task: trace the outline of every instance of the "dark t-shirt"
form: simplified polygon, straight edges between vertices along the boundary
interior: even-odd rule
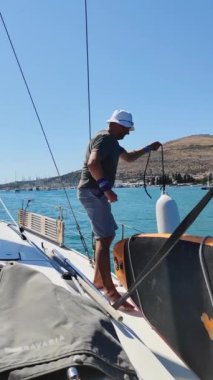
[[[101,163],[103,170],[104,176],[110,183],[112,187],[114,184],[118,162],[120,154],[126,150],[120,146],[116,138],[110,134],[107,129],[102,131],[98,132],[96,136],[91,140],[87,149],[86,155],[82,171],[81,176],[80,182],[78,188],[98,188],[97,183],[91,175],[88,169],[87,164],[89,157],[92,151],[98,151],[101,159]]]

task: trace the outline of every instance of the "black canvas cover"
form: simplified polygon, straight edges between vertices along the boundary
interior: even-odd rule
[[[118,340],[113,326],[108,318],[101,312],[93,301],[81,295],[74,295],[64,288],[54,284],[43,274],[22,264],[12,263],[3,268],[0,273],[0,324],[1,328],[0,339],[0,379],[14,380],[39,378],[44,379],[43,375],[47,375],[72,366],[80,366],[96,368],[112,379],[125,379],[125,373],[130,380],[137,379],[135,372],[130,363]]]
[[[201,267],[199,256],[199,252],[200,244],[192,241],[180,240],[167,256],[139,286],[132,296],[133,300],[143,311],[147,319],[174,350],[202,380],[213,380],[213,341],[208,334],[202,321],[202,315],[205,313],[211,319],[213,315],[213,310],[209,294]],[[148,262],[164,243],[166,238],[160,237],[151,237],[135,236],[125,243],[124,253],[125,267],[128,289],[145,267]],[[213,289],[213,247],[207,245],[203,247],[203,259],[205,263],[206,274],[210,282],[211,289]]]

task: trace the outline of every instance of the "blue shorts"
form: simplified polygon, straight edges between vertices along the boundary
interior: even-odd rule
[[[98,189],[86,188],[79,188],[78,191],[78,198],[84,207],[90,219],[94,235],[96,240],[102,238],[111,237],[115,237],[115,231],[118,227],[115,221],[111,211],[111,205],[108,201],[104,194],[101,193]]]

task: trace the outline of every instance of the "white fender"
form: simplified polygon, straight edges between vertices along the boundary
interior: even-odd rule
[[[167,193],[163,192],[158,200],[156,204],[156,213],[157,227],[158,233],[172,233],[175,229],[180,223],[180,218],[178,208],[176,203]]]

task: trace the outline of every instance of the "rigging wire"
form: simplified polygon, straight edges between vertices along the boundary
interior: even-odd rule
[[[91,140],[91,114],[90,97],[90,78],[89,61],[89,57],[88,40],[88,30],[87,13],[87,0],[85,0],[85,24],[86,42],[86,49],[87,67],[87,86],[88,104],[88,112],[89,130],[89,140]]]
[[[48,140],[42,123],[36,106],[31,93],[19,60],[14,47],[7,28],[5,23],[1,11],[0,13],[0,17],[10,44],[13,52],[20,71],[23,80],[29,96],[34,110],[39,124],[46,142],[48,149],[53,161],[56,170],[62,186],[64,192],[71,212],[75,222],[77,230],[78,230],[80,238],[86,254],[91,264],[92,264],[92,260],[89,254],[89,252],[84,238],[82,234],[80,229],[80,225],[79,225],[73,209],[70,200],[60,173],[55,159]]]
[[[9,211],[6,206],[1,197],[0,198],[0,202],[2,205],[4,209],[12,221],[17,227],[19,230],[19,227],[17,223],[10,212]]]

